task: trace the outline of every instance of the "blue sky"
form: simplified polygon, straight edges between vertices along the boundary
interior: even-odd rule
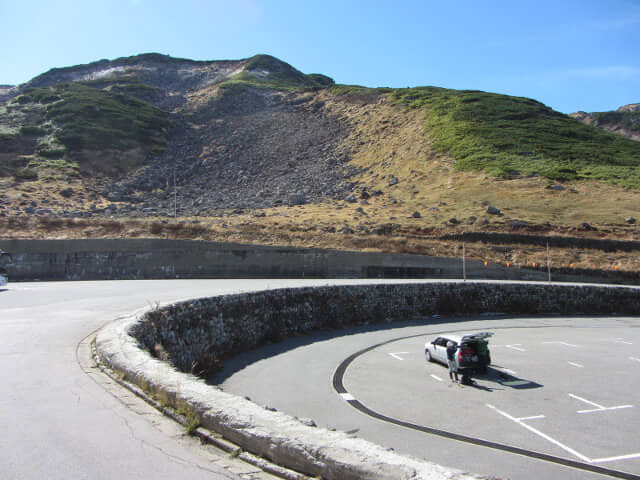
[[[562,112],[611,110],[625,104],[640,102],[640,0],[540,0],[534,1],[452,0],[341,1],[285,0],[106,0],[102,1],[0,0],[0,84],[20,84],[51,68],[151,52],[199,60],[241,59],[263,52],[277,57],[306,73],[322,73],[333,77],[338,83],[398,87],[432,85],[460,89],[475,89],[534,98]]]

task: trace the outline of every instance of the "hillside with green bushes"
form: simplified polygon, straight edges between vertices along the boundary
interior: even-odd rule
[[[44,131],[43,124],[50,121],[55,140],[69,151],[88,149],[92,150],[110,148],[120,150],[125,150],[141,145],[161,153],[166,143],[166,132],[169,126],[168,113],[126,94],[106,91],[77,83],[73,84],[56,84],[50,87],[28,88],[14,100],[14,104],[30,107],[37,105],[43,106],[41,125],[23,126],[22,133],[39,133],[38,128]]]
[[[390,94],[394,104],[425,111],[425,130],[434,137],[434,147],[455,157],[458,170],[480,170],[500,178],[508,179],[517,176],[541,176],[555,181],[594,180],[640,190],[640,143],[581,123],[532,99],[475,91],[424,87],[396,90]]]

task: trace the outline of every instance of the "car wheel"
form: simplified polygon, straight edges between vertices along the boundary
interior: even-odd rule
[[[429,350],[425,350],[426,361],[427,360],[429,362],[433,362],[433,359]]]

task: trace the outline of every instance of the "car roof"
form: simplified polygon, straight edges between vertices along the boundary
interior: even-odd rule
[[[458,344],[462,343],[465,341],[470,341],[485,340],[493,335],[493,332],[488,332],[465,332],[461,333],[457,332],[455,333],[439,335],[441,336],[439,337],[454,341]]]

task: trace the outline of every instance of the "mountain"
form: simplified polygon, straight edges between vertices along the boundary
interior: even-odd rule
[[[586,124],[633,139],[640,142],[640,103],[636,103],[623,106],[614,111],[587,113],[582,111],[571,114],[570,116]]]
[[[477,91],[427,87],[399,89],[339,85],[323,74],[305,74],[275,57],[264,55],[233,61],[196,61],[151,53],[51,70],[19,86],[0,86],[0,235],[54,235],[181,236],[345,247],[348,235],[353,248],[418,251],[412,240],[434,231],[528,231],[608,235],[617,238],[639,235],[634,223],[640,203],[640,143],[581,122],[531,99]],[[168,219],[176,216],[191,225],[213,225],[202,229],[169,229]],[[106,220],[140,221],[130,228]],[[631,107],[616,113],[625,118],[638,113]],[[393,242],[378,239],[392,234]]]
[[[154,191],[163,196],[175,179],[189,205],[189,213],[196,213],[194,205],[204,203],[204,213],[213,209],[247,206],[247,199],[261,191],[265,199],[249,203],[257,207],[278,204],[294,188],[319,199],[334,194],[341,189],[333,168],[345,159],[336,157],[334,146],[345,130],[335,119],[323,113],[316,103],[310,106],[312,96],[300,97],[300,93],[329,87],[334,81],[323,75],[306,75],[274,57],[262,55],[239,61],[198,62],[151,54],[52,70],[11,91],[0,113],[0,174],[20,180],[61,177],[82,179],[83,184],[101,185],[104,200],[112,202],[151,202],[156,209],[159,201]],[[317,176],[312,186],[308,181],[309,176]],[[231,184],[236,192],[228,191]]]

